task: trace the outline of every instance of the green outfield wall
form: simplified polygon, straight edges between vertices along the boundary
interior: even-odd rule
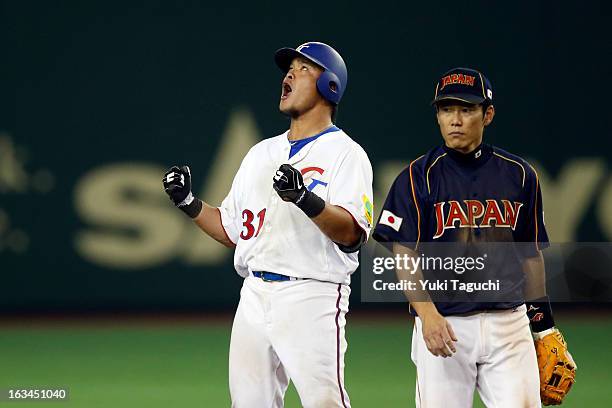
[[[438,75],[454,66],[470,66],[484,71],[493,83],[496,112],[494,123],[486,132],[485,140],[529,159],[540,175],[548,231],[552,242],[612,241],[612,164],[609,97],[610,65],[609,5],[598,2],[433,2],[361,3],[341,1],[306,7],[289,3],[236,2],[229,6],[211,6],[204,2],[154,2],[133,5],[105,2],[0,2],[0,312],[70,310],[131,309],[135,310],[228,308],[236,303],[241,280],[232,269],[232,253],[201,234],[165,197],[160,183],[165,167],[182,162],[192,167],[196,193],[212,204],[220,204],[245,153],[256,141],[282,133],[289,123],[277,110],[281,77],[272,57],[276,48],[316,39],[334,45],[346,59],[349,73],[348,88],[339,109],[338,125],[362,145],[373,163],[376,208],[396,174],[413,159],[441,141],[430,102]]]

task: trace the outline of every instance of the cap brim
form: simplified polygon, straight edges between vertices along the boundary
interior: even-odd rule
[[[299,56],[303,55],[296,50],[291,48],[286,47],[280,49],[275,52],[274,58],[277,65],[283,72],[287,72],[291,63],[293,59]]]
[[[471,94],[451,94],[447,95],[438,95],[431,103],[431,105],[435,105],[437,103],[444,100],[457,100],[466,103],[473,104],[477,105],[483,103],[486,99],[486,98],[478,96]]]
[[[277,65],[282,71],[286,73],[288,71],[292,61],[297,57],[301,57],[311,61],[325,70],[325,66],[315,59],[295,49],[286,47],[280,49],[275,52],[274,58]]]

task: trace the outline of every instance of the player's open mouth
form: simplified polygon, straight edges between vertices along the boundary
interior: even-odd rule
[[[292,90],[291,86],[287,83],[283,83],[281,98],[281,100],[283,100],[287,99]]]

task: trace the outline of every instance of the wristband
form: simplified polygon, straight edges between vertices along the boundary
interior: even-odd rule
[[[532,332],[537,333],[553,328],[555,325],[548,296],[546,296],[541,298],[526,302],[527,312],[527,316],[530,322]]]
[[[187,214],[192,219],[197,217],[201,211],[203,205],[202,201],[192,195],[191,191],[188,196],[182,202],[177,205],[177,207]]]
[[[317,216],[324,210],[325,206],[325,201],[313,192],[303,189],[299,196],[298,196],[294,202],[298,208],[300,208],[309,218],[313,218]]]
[[[540,340],[547,336],[548,335],[553,333],[558,330],[557,329],[553,327],[554,328],[547,329],[541,332],[532,333],[532,336],[534,340]]]

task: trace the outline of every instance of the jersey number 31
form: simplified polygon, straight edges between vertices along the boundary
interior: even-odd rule
[[[265,208],[257,213],[258,222],[257,231],[252,223],[255,217],[252,211],[246,209],[242,212],[243,224],[244,229],[240,234],[240,238],[244,240],[248,240],[254,236],[257,237],[263,225],[266,211]]]

